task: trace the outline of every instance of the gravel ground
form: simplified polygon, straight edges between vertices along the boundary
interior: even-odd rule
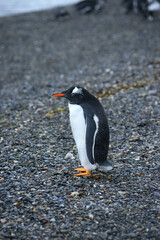
[[[149,22],[143,19],[141,15],[125,15],[122,7],[118,1],[114,0],[106,3],[106,7],[101,13],[82,16],[77,14],[60,21],[54,20],[54,10],[20,15],[0,19],[0,79],[1,83],[0,108],[0,233],[0,239],[96,239],[119,240],[129,239],[133,240],[144,239],[158,240],[160,236],[160,187],[159,183],[160,157],[159,147],[160,135],[160,101],[159,97],[160,89],[160,17],[157,13],[153,22]],[[93,172],[92,177],[75,177],[73,169],[79,166],[77,152],[69,124],[67,102],[62,99],[52,99],[52,94],[76,84],[85,87],[100,99],[108,115],[111,137],[109,157],[114,163],[114,169],[106,174],[97,171]]]

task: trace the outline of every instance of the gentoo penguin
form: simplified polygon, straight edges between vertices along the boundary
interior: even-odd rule
[[[81,172],[76,176],[84,176],[82,175],[88,176],[91,174],[91,170],[95,170],[97,168],[102,171],[106,172],[112,169],[112,165],[107,159],[108,150],[109,144],[109,131],[108,122],[106,117],[105,112],[101,104],[98,99],[91,94],[85,89],[81,87],[75,86],[77,87],[72,87],[67,90],[57,94],[52,95],[55,97],[64,97],[69,100],[69,106],[70,122],[73,135],[76,143],[81,164],[85,168],[78,168],[74,170]]]

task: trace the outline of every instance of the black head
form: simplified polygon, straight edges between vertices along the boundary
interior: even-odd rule
[[[87,100],[88,96],[90,95],[88,91],[83,88],[78,86],[73,86],[75,87],[72,87],[67,90],[62,92],[63,93],[54,94],[53,97],[63,97],[67,98],[70,102],[70,103],[75,104],[80,104],[86,100]]]

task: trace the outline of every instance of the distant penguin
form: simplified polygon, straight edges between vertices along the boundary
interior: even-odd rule
[[[137,13],[138,12],[142,13],[143,16],[149,20],[153,20],[154,12],[155,11],[159,11],[160,9],[160,0],[123,0],[123,2],[126,7],[126,13],[128,13],[132,12],[132,11]]]
[[[88,176],[91,174],[91,170],[95,170],[97,167],[101,171],[107,172],[112,169],[112,165],[107,159],[108,150],[109,146],[109,129],[108,122],[106,117],[105,112],[101,104],[98,99],[91,94],[85,89],[77,86],[78,87],[72,87],[67,90],[57,94],[52,95],[55,97],[64,97],[69,100],[69,106],[70,122],[73,135],[76,143],[81,164],[85,168],[78,168],[74,170],[81,172],[76,175],[78,176]]]
[[[78,2],[75,6],[77,11],[81,14],[87,14],[93,12],[97,12],[101,10],[102,10],[103,2],[102,0],[101,1],[99,0],[85,0]]]

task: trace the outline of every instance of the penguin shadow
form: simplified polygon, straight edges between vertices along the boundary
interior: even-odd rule
[[[112,177],[111,173],[105,174],[107,173],[99,172],[95,172],[94,174],[94,172],[87,178],[92,179],[99,181],[102,180],[106,180],[106,179],[110,181],[112,178]]]
[[[81,179],[87,179],[91,180],[92,179],[98,181],[102,180],[106,180],[106,179],[110,181],[111,181],[112,177],[111,173],[107,172],[109,173],[99,172],[101,171],[96,172],[96,170],[92,172],[90,176],[78,176],[75,174],[71,176],[75,176],[73,177],[80,180]]]
[[[58,173],[54,175],[59,175],[59,174],[64,176],[66,177],[73,178],[78,180],[83,179],[83,180],[86,179],[86,180],[88,179],[92,180],[91,179],[99,181],[100,180],[106,180],[106,179],[110,181],[111,181],[112,177],[112,172],[105,173],[100,171],[95,171],[97,170],[92,171],[91,175],[89,176],[77,176],[75,172],[73,175],[74,169],[70,172],[71,171],[66,171],[66,168],[63,172],[63,170],[60,172],[56,172]]]

